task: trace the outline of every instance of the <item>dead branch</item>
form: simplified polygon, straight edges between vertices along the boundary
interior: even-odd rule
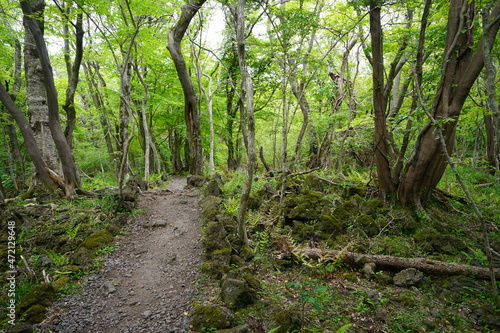
[[[303,254],[313,260],[332,261],[336,261],[340,260],[346,263],[361,265],[372,262],[379,266],[401,269],[414,268],[426,273],[441,275],[464,275],[486,280],[491,279],[491,273],[488,268],[443,262],[424,258],[409,258],[381,255],[372,255],[355,253],[347,251],[340,251],[323,249],[296,249],[295,254]],[[495,276],[500,279],[500,269],[494,269]]]

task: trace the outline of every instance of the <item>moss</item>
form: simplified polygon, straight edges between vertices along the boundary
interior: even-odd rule
[[[299,221],[294,221],[293,224],[294,226],[292,232],[292,237],[297,241],[302,242],[310,240],[313,237],[314,233],[314,226],[310,225],[307,225]]]
[[[230,262],[231,266],[241,267],[245,266],[245,262],[242,258],[237,255],[231,255],[231,257]]]
[[[375,221],[375,220],[371,215],[363,214],[356,218],[353,224],[353,226],[358,228],[362,230],[370,237],[374,236],[378,234],[380,230],[379,227]]]
[[[63,288],[68,284],[70,283],[71,279],[67,276],[64,276],[60,277],[56,280],[53,282],[53,286],[56,291],[58,291]]]
[[[47,312],[47,308],[44,306],[37,304],[32,306],[26,311],[21,315],[21,318],[25,318],[27,322],[33,324],[42,322],[45,318]]]
[[[90,250],[96,250],[106,245],[110,244],[113,240],[113,236],[109,231],[105,230],[99,230],[85,239],[79,246]]]
[[[315,229],[323,232],[329,235],[336,235],[344,231],[347,225],[346,221],[340,219],[336,216],[332,215],[321,215],[320,217],[320,221],[316,224]]]
[[[243,245],[240,250],[240,257],[246,261],[249,261],[253,259],[255,255],[254,251],[251,247],[247,245]]]
[[[289,195],[285,200],[285,214],[287,219],[292,219],[304,221],[313,220],[318,219],[323,207],[328,203],[324,198],[323,193],[319,192],[308,191],[304,191],[300,194],[296,195]]]
[[[206,331],[212,329],[223,329],[230,328],[237,324],[237,322],[234,315],[231,311],[224,307],[218,306],[210,306],[196,305],[190,315],[190,319],[192,327],[196,332],[201,332]]]
[[[220,212],[219,207],[219,200],[217,197],[213,196],[207,196],[209,197],[204,197],[201,203],[202,211],[202,216],[205,221],[216,221],[218,216]]]
[[[367,189],[366,186],[360,185],[352,185],[354,186],[349,186],[345,188],[344,196],[347,198],[349,198],[355,195],[359,195],[361,197],[365,197],[367,193]]]
[[[34,305],[49,306],[56,298],[54,287],[50,284],[44,283],[36,287],[24,295],[21,299],[19,308],[21,313],[25,311]]]
[[[71,260],[72,264],[79,265],[87,265],[91,263],[96,255],[97,250],[101,248],[106,245],[110,244],[113,240],[113,235],[109,231],[105,230],[101,230],[96,232],[88,237],[79,245],[77,249],[73,254]]]

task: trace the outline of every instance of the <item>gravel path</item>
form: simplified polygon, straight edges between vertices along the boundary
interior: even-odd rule
[[[187,314],[190,310],[190,301],[196,277],[196,269],[200,260],[200,217],[199,198],[194,190],[185,189],[186,178],[172,178],[167,191],[145,191],[140,198],[139,208],[145,211],[133,218],[126,229],[128,236],[123,236],[114,241],[119,248],[110,255],[101,272],[86,279],[82,293],[65,297],[52,307],[48,319],[40,325],[40,332],[80,333],[102,333],[121,332],[125,333],[154,332],[173,332],[177,333],[189,331]]]

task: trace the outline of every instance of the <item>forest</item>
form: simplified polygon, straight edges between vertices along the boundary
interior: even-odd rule
[[[488,309],[480,315],[484,331],[500,327],[498,290],[500,239],[500,144],[499,75],[497,69],[500,64],[500,1],[438,0],[287,0],[176,1],[132,0],[0,0],[0,130],[0,207],[6,212],[32,198],[51,197],[68,206],[84,200],[105,200],[99,204],[114,214],[128,210],[130,184],[159,189],[173,174],[207,179],[206,188],[215,181],[223,192],[215,209],[209,199],[203,211],[224,210],[234,225],[234,248],[244,249],[250,244],[261,266],[272,265],[262,258],[264,252],[273,251],[309,267],[310,260],[325,259],[313,250],[319,243],[334,251],[405,257],[423,257],[430,253],[433,259],[469,265],[478,260],[483,267]],[[301,329],[306,329],[304,311],[321,312],[316,298],[302,292],[322,291],[297,283],[303,297]],[[421,324],[413,322],[405,326],[398,322],[398,332],[412,331]],[[98,194],[107,189],[117,190],[111,204],[110,196]],[[455,324],[435,324],[436,333]],[[348,237],[366,237],[353,246]],[[334,326],[351,325],[347,320],[338,320]],[[220,279],[220,268],[211,268]]]

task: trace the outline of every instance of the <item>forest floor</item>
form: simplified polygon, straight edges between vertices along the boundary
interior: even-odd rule
[[[106,260],[100,272],[87,278],[80,293],[66,296],[51,307],[47,319],[39,326],[41,332],[84,332],[88,333],[95,332],[103,333],[110,332],[189,332],[188,314],[191,304],[191,295],[196,282],[196,268],[199,264],[201,255],[200,242],[200,216],[199,199],[196,190],[185,188],[187,178],[173,177],[167,189],[155,191],[144,191],[140,197],[138,207],[140,213],[133,217],[124,231],[124,235],[115,240],[117,248]]]

